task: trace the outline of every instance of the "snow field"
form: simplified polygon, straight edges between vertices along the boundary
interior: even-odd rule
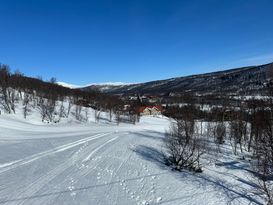
[[[140,123],[136,125],[123,124],[119,125],[93,122],[85,123],[70,122],[58,124],[38,124],[33,120],[26,121],[16,115],[0,115],[0,204],[23,204],[27,205],[36,204],[83,204],[106,205],[110,204],[123,205],[136,205],[167,204],[171,205],[194,204],[262,204],[251,192],[253,187],[249,179],[249,165],[248,161],[241,160],[231,154],[231,148],[227,146],[222,147],[222,153],[218,155],[212,153],[205,155],[203,161],[204,172],[199,174],[188,172],[176,172],[164,165],[162,154],[163,148],[162,141],[165,130],[169,128],[170,120],[164,117],[142,117]]]

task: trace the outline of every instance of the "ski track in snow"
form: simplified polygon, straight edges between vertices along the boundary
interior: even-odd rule
[[[31,196],[38,192],[41,188],[56,177],[63,173],[64,171],[68,169],[72,166],[74,166],[74,161],[77,159],[81,158],[87,154],[90,150],[86,150],[82,153],[76,152],[74,156],[71,158],[74,160],[69,159],[42,177],[37,180],[37,181],[29,185],[24,192],[19,195],[16,196],[16,198],[26,198]],[[88,155],[89,159],[93,155],[99,150],[103,147],[105,146],[112,141],[113,141],[119,137],[115,137],[115,138],[109,140],[104,143],[103,143],[98,147],[92,151],[90,155]],[[105,133],[104,134],[100,134],[93,136],[93,138],[88,138],[83,142],[79,144],[81,144],[100,138],[105,137],[103,136],[109,135],[109,133]],[[21,204],[20,202],[19,205],[24,204],[26,200],[22,200]],[[66,148],[68,149],[71,148],[71,145],[67,145]],[[79,145],[78,141],[75,146],[73,143],[73,147]],[[70,191],[73,191],[73,187],[70,187]],[[63,151],[67,149],[61,149],[59,149]],[[82,160],[86,162],[86,159]]]
[[[162,144],[162,137],[169,121],[162,119],[148,118],[145,122],[137,126],[131,125],[109,126],[106,130],[105,126],[95,125],[90,125],[90,133],[87,127],[82,127],[75,125],[75,130],[79,128],[80,139],[71,134],[67,135],[67,131],[58,128],[54,132],[62,137],[58,139],[58,145],[50,144],[43,150],[25,157],[16,156],[8,162],[0,164],[0,204],[15,205],[65,204],[72,205],[84,204],[91,205],[154,205],[161,204],[165,205],[198,204],[260,204],[254,199],[243,197],[249,187],[237,181],[242,179],[247,180],[246,172],[236,169],[231,170],[224,167],[210,167],[203,173],[199,175],[186,172],[173,172],[158,161]],[[47,137],[45,127],[40,137],[36,138],[38,130],[30,139],[34,137],[36,145],[44,148],[42,144]],[[18,121],[15,126],[24,128],[24,124]],[[12,136],[12,139],[23,141],[19,136]],[[1,146],[10,144],[3,140]],[[4,124],[5,129],[8,129],[8,125]],[[65,137],[69,140],[62,141]],[[66,125],[61,125],[65,129]]]
[[[91,141],[105,136],[109,134],[110,133],[102,133],[104,134],[99,134],[83,139],[70,143],[66,144],[50,150],[33,155],[29,157],[11,162],[10,162],[0,165],[0,174],[7,171],[11,169],[18,168],[16,167],[21,166],[32,162],[46,156],[55,154],[56,153],[64,151],[68,149],[70,149],[81,144],[83,144],[89,141]]]

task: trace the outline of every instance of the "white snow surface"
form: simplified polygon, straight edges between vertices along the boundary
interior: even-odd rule
[[[64,82],[57,82],[57,84],[62,86],[65,87],[73,89],[78,88],[84,87],[84,86],[72,84]]]
[[[96,83],[92,83],[84,85],[77,85],[64,82],[57,82],[57,84],[61,85],[61,86],[73,89],[78,88],[82,88],[94,85],[103,86],[116,86],[129,85],[134,83],[117,82],[112,82]]]
[[[28,205],[39,204],[107,205],[111,204],[120,205],[145,205],[158,204],[179,205],[202,204],[206,205],[219,204],[263,204],[251,192],[253,185],[249,179],[249,163],[230,154],[232,150],[227,146],[223,148],[223,153],[218,156],[207,154],[203,161],[204,172],[196,174],[187,171],[177,172],[164,165],[161,153],[163,149],[162,142],[165,130],[169,128],[170,120],[164,117],[142,117],[140,123],[136,125],[122,124],[118,125],[92,122],[84,123],[69,122],[57,124],[51,124],[37,123],[35,118],[26,121],[17,115],[2,115],[0,117],[0,204],[23,204]]]

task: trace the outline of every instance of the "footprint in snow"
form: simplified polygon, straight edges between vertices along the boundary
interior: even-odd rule
[[[67,188],[71,191],[75,190],[74,189],[74,186],[70,186]]]
[[[73,192],[69,195],[73,197],[77,195],[75,194],[77,193]]]
[[[162,197],[158,197],[156,201],[158,203],[160,203],[162,201]]]

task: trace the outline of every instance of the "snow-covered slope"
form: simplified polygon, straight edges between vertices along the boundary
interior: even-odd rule
[[[268,86],[267,72],[269,69],[273,69],[273,63],[264,65],[256,66],[252,66],[216,72],[174,78],[163,80],[154,81],[143,83],[124,85],[93,85],[81,88],[88,91],[96,90],[107,93],[111,94],[128,95],[140,94],[147,95],[160,95],[164,96],[173,95],[177,95],[185,93],[185,92],[203,94],[213,94],[217,93],[234,94],[242,94],[247,95],[258,94],[264,94]]]
[[[85,86],[76,85],[64,82],[57,82],[57,84],[62,86],[65,87],[73,89],[78,88],[84,87]]]
[[[37,124],[35,119],[24,120],[16,115],[0,115],[0,204],[23,204],[28,205],[35,204],[65,204],[108,205],[112,204],[121,205],[170,204],[168,205],[194,204],[198,205],[219,204],[263,204],[250,192],[254,186],[249,181],[249,163],[232,156],[229,146],[223,147],[223,154],[216,156],[208,153],[203,160],[204,172],[199,174],[193,174],[189,172],[174,172],[164,165],[162,157],[162,140],[164,136],[164,132],[169,126],[170,120],[164,117],[142,117],[140,123],[136,125],[122,124],[118,126],[111,124],[89,122],[80,124],[75,122],[56,124]]]
[[[57,84],[62,86],[65,87],[73,89],[80,88],[82,88],[92,86],[100,87],[119,86],[129,85],[132,83],[117,82],[113,82],[97,83],[92,83],[85,85],[76,85],[64,82],[57,82]],[[104,89],[108,89],[110,88],[106,88]]]

